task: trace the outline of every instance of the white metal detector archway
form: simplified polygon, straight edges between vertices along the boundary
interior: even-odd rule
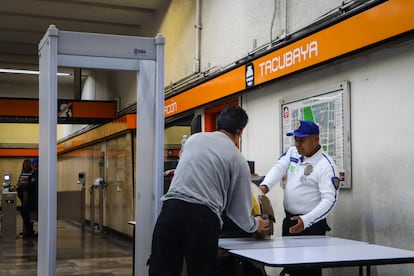
[[[47,276],[56,275],[56,209],[57,192],[56,188],[57,174],[57,67],[73,67],[137,71],[137,86],[136,181],[136,198],[135,215],[137,220],[135,230],[135,256],[134,269],[135,275],[146,275],[148,270],[146,264],[150,252],[152,231],[160,209],[160,198],[163,192],[163,158],[164,136],[164,48],[165,40],[162,35],[158,35],[154,38],[150,38],[60,31],[54,26],[50,25],[39,45],[39,188],[38,241],[38,275]]]

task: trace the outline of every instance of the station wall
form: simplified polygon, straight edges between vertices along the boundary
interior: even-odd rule
[[[243,137],[242,152],[250,160],[255,160],[257,174],[264,176],[281,154],[280,144],[281,120],[280,100],[288,96],[296,95],[333,85],[345,80],[350,81],[351,105],[352,182],[352,189],[341,189],[336,208],[328,218],[328,222],[333,229],[330,235],[413,250],[414,244],[410,237],[414,224],[411,219],[413,191],[411,187],[411,169],[414,165],[414,149],[408,140],[414,134],[414,130],[411,126],[414,115],[412,104],[414,100],[412,71],[414,62],[414,40],[410,38],[386,45],[349,59],[342,60],[320,68],[286,78],[244,94],[242,102],[250,117],[249,123]],[[283,189],[278,185],[270,193],[278,219],[276,230],[277,235],[281,235],[281,224],[283,216]],[[381,275],[410,275],[414,268],[411,264],[402,266],[380,266],[373,268]],[[333,275],[349,275],[346,269],[337,269]]]

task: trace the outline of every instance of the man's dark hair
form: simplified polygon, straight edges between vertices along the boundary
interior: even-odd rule
[[[248,120],[248,116],[245,110],[242,108],[238,106],[228,106],[222,110],[218,118],[218,130],[224,130],[232,134],[236,134],[237,130],[242,129],[247,125]]]

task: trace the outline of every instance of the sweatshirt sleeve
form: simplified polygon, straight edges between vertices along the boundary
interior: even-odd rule
[[[258,226],[258,220],[252,216],[252,210],[253,206],[252,199],[250,172],[247,161],[242,161],[244,162],[239,163],[239,166],[235,166],[233,173],[229,191],[228,196],[228,200],[226,210],[228,217],[246,232],[252,233],[256,231]]]

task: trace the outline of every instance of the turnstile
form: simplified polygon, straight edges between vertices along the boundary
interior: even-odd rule
[[[16,204],[17,202],[17,192],[3,192],[2,197],[2,211],[1,232],[3,241],[15,241],[17,236],[16,232],[17,208]]]

